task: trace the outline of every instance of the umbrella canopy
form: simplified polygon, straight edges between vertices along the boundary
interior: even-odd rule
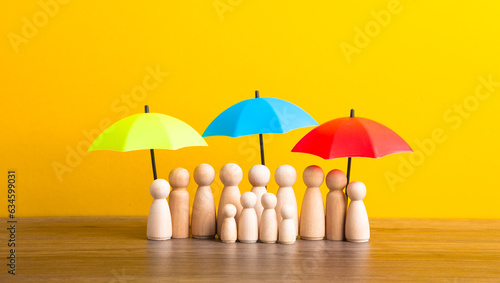
[[[381,124],[369,119],[357,117],[354,118],[346,117],[329,121],[312,130],[303,137],[295,146],[291,152],[302,152],[316,155],[325,159],[329,159],[345,157],[362,157],[377,158],[396,153],[405,152],[412,152],[411,148],[402,138],[389,128]]]
[[[293,148],[291,152],[300,152],[312,154],[327,159],[348,157],[347,183],[349,183],[351,161],[351,157],[362,157],[377,158],[396,153],[405,152],[414,152],[411,148],[402,138],[389,128],[381,124],[369,119],[358,117],[354,117],[354,110],[351,110],[351,117],[338,118],[325,123],[315,128],[305,135]]]
[[[89,148],[89,151],[102,150],[111,150],[124,152],[135,150],[150,149],[153,166],[154,179],[156,179],[156,170],[153,149],[167,149],[174,150],[185,147],[196,146],[207,146],[205,140],[191,126],[180,120],[170,116],[158,113],[149,113],[149,109],[147,105],[145,107],[146,113],[135,114],[117,121],[100,134]]]
[[[236,137],[259,134],[260,138],[261,154],[261,161],[264,166],[264,152],[263,147],[262,134],[269,133],[285,133],[294,129],[311,126],[317,126],[318,124],[311,116],[299,107],[287,101],[270,97],[260,97],[257,90],[254,98],[248,99],[240,102],[230,107],[217,116],[209,125],[203,134],[202,137],[215,136],[225,136]]]

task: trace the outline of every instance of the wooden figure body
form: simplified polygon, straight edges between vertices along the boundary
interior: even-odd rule
[[[257,196],[252,192],[245,192],[241,197],[241,204],[243,208],[239,219],[238,230],[238,240],[243,243],[256,243],[258,239],[258,218],[256,213],[255,208],[257,201]]]
[[[226,204],[222,210],[221,212],[223,221],[222,221],[220,238],[222,242],[227,243],[232,243],[236,242],[237,238],[237,228],[235,218],[234,218],[236,214],[237,210],[235,206],[231,204]]]
[[[169,240],[172,236],[172,227],[170,211],[168,203],[166,199],[168,197],[170,190],[170,185],[166,180],[162,179],[155,179],[150,186],[150,193],[154,199],[150,208],[147,224],[147,235],[148,239],[153,240]]]
[[[349,184],[347,189],[348,195],[351,200],[347,211],[345,231],[346,239],[351,242],[368,242],[370,237],[370,233],[369,222],[366,209],[363,200],[366,194],[366,187],[362,182],[356,181]]]
[[[226,204],[233,204],[237,208],[237,212],[235,216],[236,223],[238,223],[239,218],[242,208],[240,201],[241,194],[238,186],[242,179],[243,173],[240,167],[236,164],[232,163],[228,163],[221,168],[219,175],[220,179],[224,186],[223,190],[221,194],[218,208],[217,225],[217,233],[220,237],[220,235],[222,224],[222,210]]]
[[[311,165],[306,168],[303,173],[303,179],[307,188],[305,192],[302,204],[300,218],[300,235],[302,239],[309,240],[322,240],[325,236],[325,214],[322,194],[320,188],[321,184],[323,183],[324,177],[323,171],[319,166]]]
[[[345,230],[346,208],[347,202],[343,190],[347,183],[346,175],[340,170],[334,169],[329,172],[326,177],[326,184],[330,191],[327,195],[326,200],[326,240],[334,240],[341,241],[345,239]]]
[[[296,231],[296,236],[298,236],[299,227],[297,203],[294,191],[292,187],[295,183],[297,178],[296,171],[292,166],[288,165],[283,165],[278,167],[275,173],[275,180],[279,187],[277,194],[277,204],[275,210],[276,210],[278,223],[280,223],[282,218],[281,212],[281,208],[285,205],[290,205],[292,210],[292,218],[295,225]]]
[[[217,230],[215,204],[213,194],[210,187],[214,180],[215,174],[213,167],[208,164],[200,164],[195,168],[194,175],[194,179],[198,186],[194,199],[192,212],[191,231],[193,238],[214,238]]]
[[[172,188],[172,191],[169,196],[169,203],[172,221],[172,238],[189,238],[190,211],[189,202],[189,194],[187,190],[190,180],[189,172],[183,168],[174,168],[169,175],[169,182]]]
[[[277,199],[275,195],[271,193],[267,193],[262,196],[261,201],[262,205],[264,209],[261,217],[259,233],[259,240],[263,243],[276,243],[278,236],[278,225],[276,213],[275,208],[277,203]]]
[[[295,212],[292,206],[288,205],[284,205],[281,209],[281,214],[283,218],[279,226],[279,243],[284,244],[291,244],[295,243],[296,240],[295,227],[293,216],[295,215]]]
[[[257,215],[259,223],[260,223],[263,210],[264,209],[261,202],[261,198],[267,191],[266,187],[270,180],[271,175],[269,170],[266,166],[262,165],[255,165],[249,170],[248,177],[249,181],[252,186],[251,192],[255,193],[257,197],[257,204],[255,208]]]

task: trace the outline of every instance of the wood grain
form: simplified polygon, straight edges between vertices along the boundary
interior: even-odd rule
[[[16,234],[18,241],[16,248],[17,263],[15,279],[24,282],[86,282],[92,280],[99,282],[141,282],[162,279],[167,282],[188,281],[193,282],[231,280],[248,281],[265,280],[277,282],[286,281],[345,281],[382,282],[386,281],[483,282],[500,282],[500,220],[378,219],[370,219],[372,235],[369,243],[355,243],[331,241],[312,241],[298,240],[294,245],[266,244],[247,244],[239,243],[228,245],[213,239],[173,239],[166,241],[148,241],[146,237],[146,217],[71,217],[23,218],[18,220]],[[8,231],[1,228],[0,256],[3,260],[0,282],[8,282],[14,277],[7,274],[6,260]]]

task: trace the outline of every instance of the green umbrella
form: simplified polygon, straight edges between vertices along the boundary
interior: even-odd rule
[[[154,179],[157,179],[155,160],[154,153],[154,149],[165,149],[174,150],[185,147],[196,146],[207,146],[205,140],[191,126],[180,120],[170,116],[158,113],[149,113],[149,108],[146,104],[145,112],[129,116],[118,121],[109,127],[99,135],[90,147],[88,151],[101,150],[111,150],[124,152],[126,151],[150,149]]]

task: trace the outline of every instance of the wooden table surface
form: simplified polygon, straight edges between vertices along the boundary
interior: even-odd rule
[[[174,239],[166,241],[149,241],[146,237],[146,217],[48,217],[44,218],[19,218],[16,228],[16,276],[9,275],[7,265],[9,232],[3,227],[0,247],[1,269],[0,282],[9,282],[13,279],[24,282],[89,282],[141,282],[156,281],[169,282],[190,281],[194,282],[231,280],[246,281],[342,281],[383,282],[389,281],[452,282],[500,282],[500,220],[370,219],[371,229],[370,243],[359,243],[298,240],[294,245],[268,244],[225,244],[217,240],[183,239]],[[7,228],[7,219],[2,219]]]

